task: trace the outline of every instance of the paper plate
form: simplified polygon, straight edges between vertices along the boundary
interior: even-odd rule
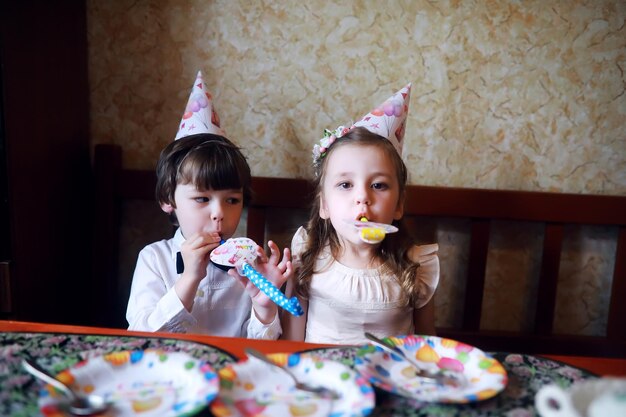
[[[452,375],[463,383],[459,386],[455,386],[432,383],[432,381],[421,379],[415,375],[414,368],[399,356],[388,354],[380,348],[368,344],[358,350],[355,360],[355,368],[374,385],[386,391],[427,402],[464,403],[483,400],[495,396],[505,388],[508,380],[506,371],[498,361],[477,348],[454,340],[430,336],[408,335],[409,336],[388,337],[387,340],[423,365],[423,369],[431,372]]]
[[[116,352],[86,360],[58,374],[56,378],[64,382],[80,394],[97,394],[113,405],[105,416],[180,416],[195,413],[204,407],[214,399],[218,392],[219,380],[217,374],[210,365],[182,352],[166,352],[158,350]],[[40,393],[39,405],[43,416],[63,416],[62,410],[67,399],[48,384]]]
[[[342,396],[334,400],[318,398],[307,392],[296,390],[292,379],[283,371],[255,358],[233,364],[220,370],[220,388],[218,397],[211,405],[211,411],[216,417],[255,416],[295,416],[318,417],[331,415],[335,417],[346,416],[365,416],[371,413],[375,405],[375,396],[372,386],[356,372],[340,362],[324,360],[307,353],[267,355],[277,363],[289,368],[300,381],[315,386],[323,386],[331,389]]]

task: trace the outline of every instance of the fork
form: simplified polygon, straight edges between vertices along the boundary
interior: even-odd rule
[[[377,337],[369,332],[365,332],[364,334],[367,339],[380,348],[389,353],[400,357],[411,365],[415,369],[417,377],[426,380],[431,380],[429,382],[458,387],[464,385],[463,379],[452,375],[434,373],[424,370],[423,367],[410,357],[404,353],[404,351],[395,346],[390,344],[386,341]]]
[[[264,362],[282,370],[285,373],[291,377],[295,384],[295,388],[299,390],[311,393],[323,399],[337,400],[341,397],[334,390],[321,386],[312,386],[306,383],[299,381],[295,374],[287,368],[276,363],[264,354],[252,348],[245,348],[245,352],[248,357],[253,357]]]

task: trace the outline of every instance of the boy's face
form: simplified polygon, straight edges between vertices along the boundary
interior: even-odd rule
[[[330,220],[341,240],[351,242],[357,245],[363,244],[356,229],[345,221],[353,221],[365,217],[370,221],[389,224],[394,220],[399,220],[403,214],[403,206],[400,200],[400,191],[396,171],[392,159],[379,148],[375,146],[359,145],[344,145],[334,151],[326,162],[326,167],[322,187],[320,217]]]
[[[177,184],[174,197],[176,208],[169,204],[162,204],[161,208],[167,213],[175,213],[183,235],[186,239],[197,233],[203,233],[218,232],[223,240],[232,237],[239,223],[243,208],[243,193],[241,189],[214,190],[198,190],[194,184]]]

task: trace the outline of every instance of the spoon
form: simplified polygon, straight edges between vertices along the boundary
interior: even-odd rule
[[[303,391],[309,392],[321,398],[335,400],[341,397],[334,391],[328,388],[320,386],[314,387],[299,381],[295,374],[294,374],[287,368],[277,364],[264,354],[252,348],[246,348],[245,351],[248,357],[253,357],[280,369],[290,376],[293,381],[294,381],[296,389]]]
[[[22,364],[23,368],[32,375],[42,380],[63,392],[65,396],[69,399],[68,410],[72,415],[85,416],[98,414],[103,412],[109,408],[109,404],[105,401],[103,397],[97,395],[81,396],[77,394],[65,384],[58,380],[32,360],[27,359],[23,359]]]
[[[430,380],[434,383],[437,383],[445,385],[452,385],[456,387],[464,385],[463,380],[455,376],[442,374],[437,374],[426,371],[420,364],[404,353],[404,351],[390,344],[386,341],[377,337],[369,332],[365,332],[364,334],[366,338],[385,351],[393,355],[399,356],[415,368],[417,377],[423,379]]]

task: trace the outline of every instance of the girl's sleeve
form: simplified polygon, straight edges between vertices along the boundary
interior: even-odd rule
[[[126,315],[130,330],[145,331],[165,331],[179,333],[187,333],[187,327],[195,325],[196,320],[184,307],[173,287],[168,289],[158,271],[158,257],[154,251],[147,247],[140,252],[133,277]]]
[[[292,262],[294,269],[299,269],[301,262],[301,256],[304,250],[307,237],[307,233],[304,227],[299,227],[292,239],[291,246]]]
[[[304,316],[296,317],[285,310],[281,310],[282,339],[304,341],[305,339],[305,333],[308,304],[306,300],[299,299],[301,305],[304,312]],[[285,295],[290,298],[295,295],[295,277],[300,266],[301,256],[306,240],[306,230],[301,226],[296,232],[292,240],[291,248],[292,256],[292,262],[295,273],[293,278],[286,283]]]
[[[421,308],[431,299],[438,285],[439,280],[440,270],[438,255],[438,244],[429,244],[427,245],[417,245],[412,248],[409,254],[409,258],[415,262],[419,262],[420,266],[416,272],[416,285],[417,295],[414,308]]]

